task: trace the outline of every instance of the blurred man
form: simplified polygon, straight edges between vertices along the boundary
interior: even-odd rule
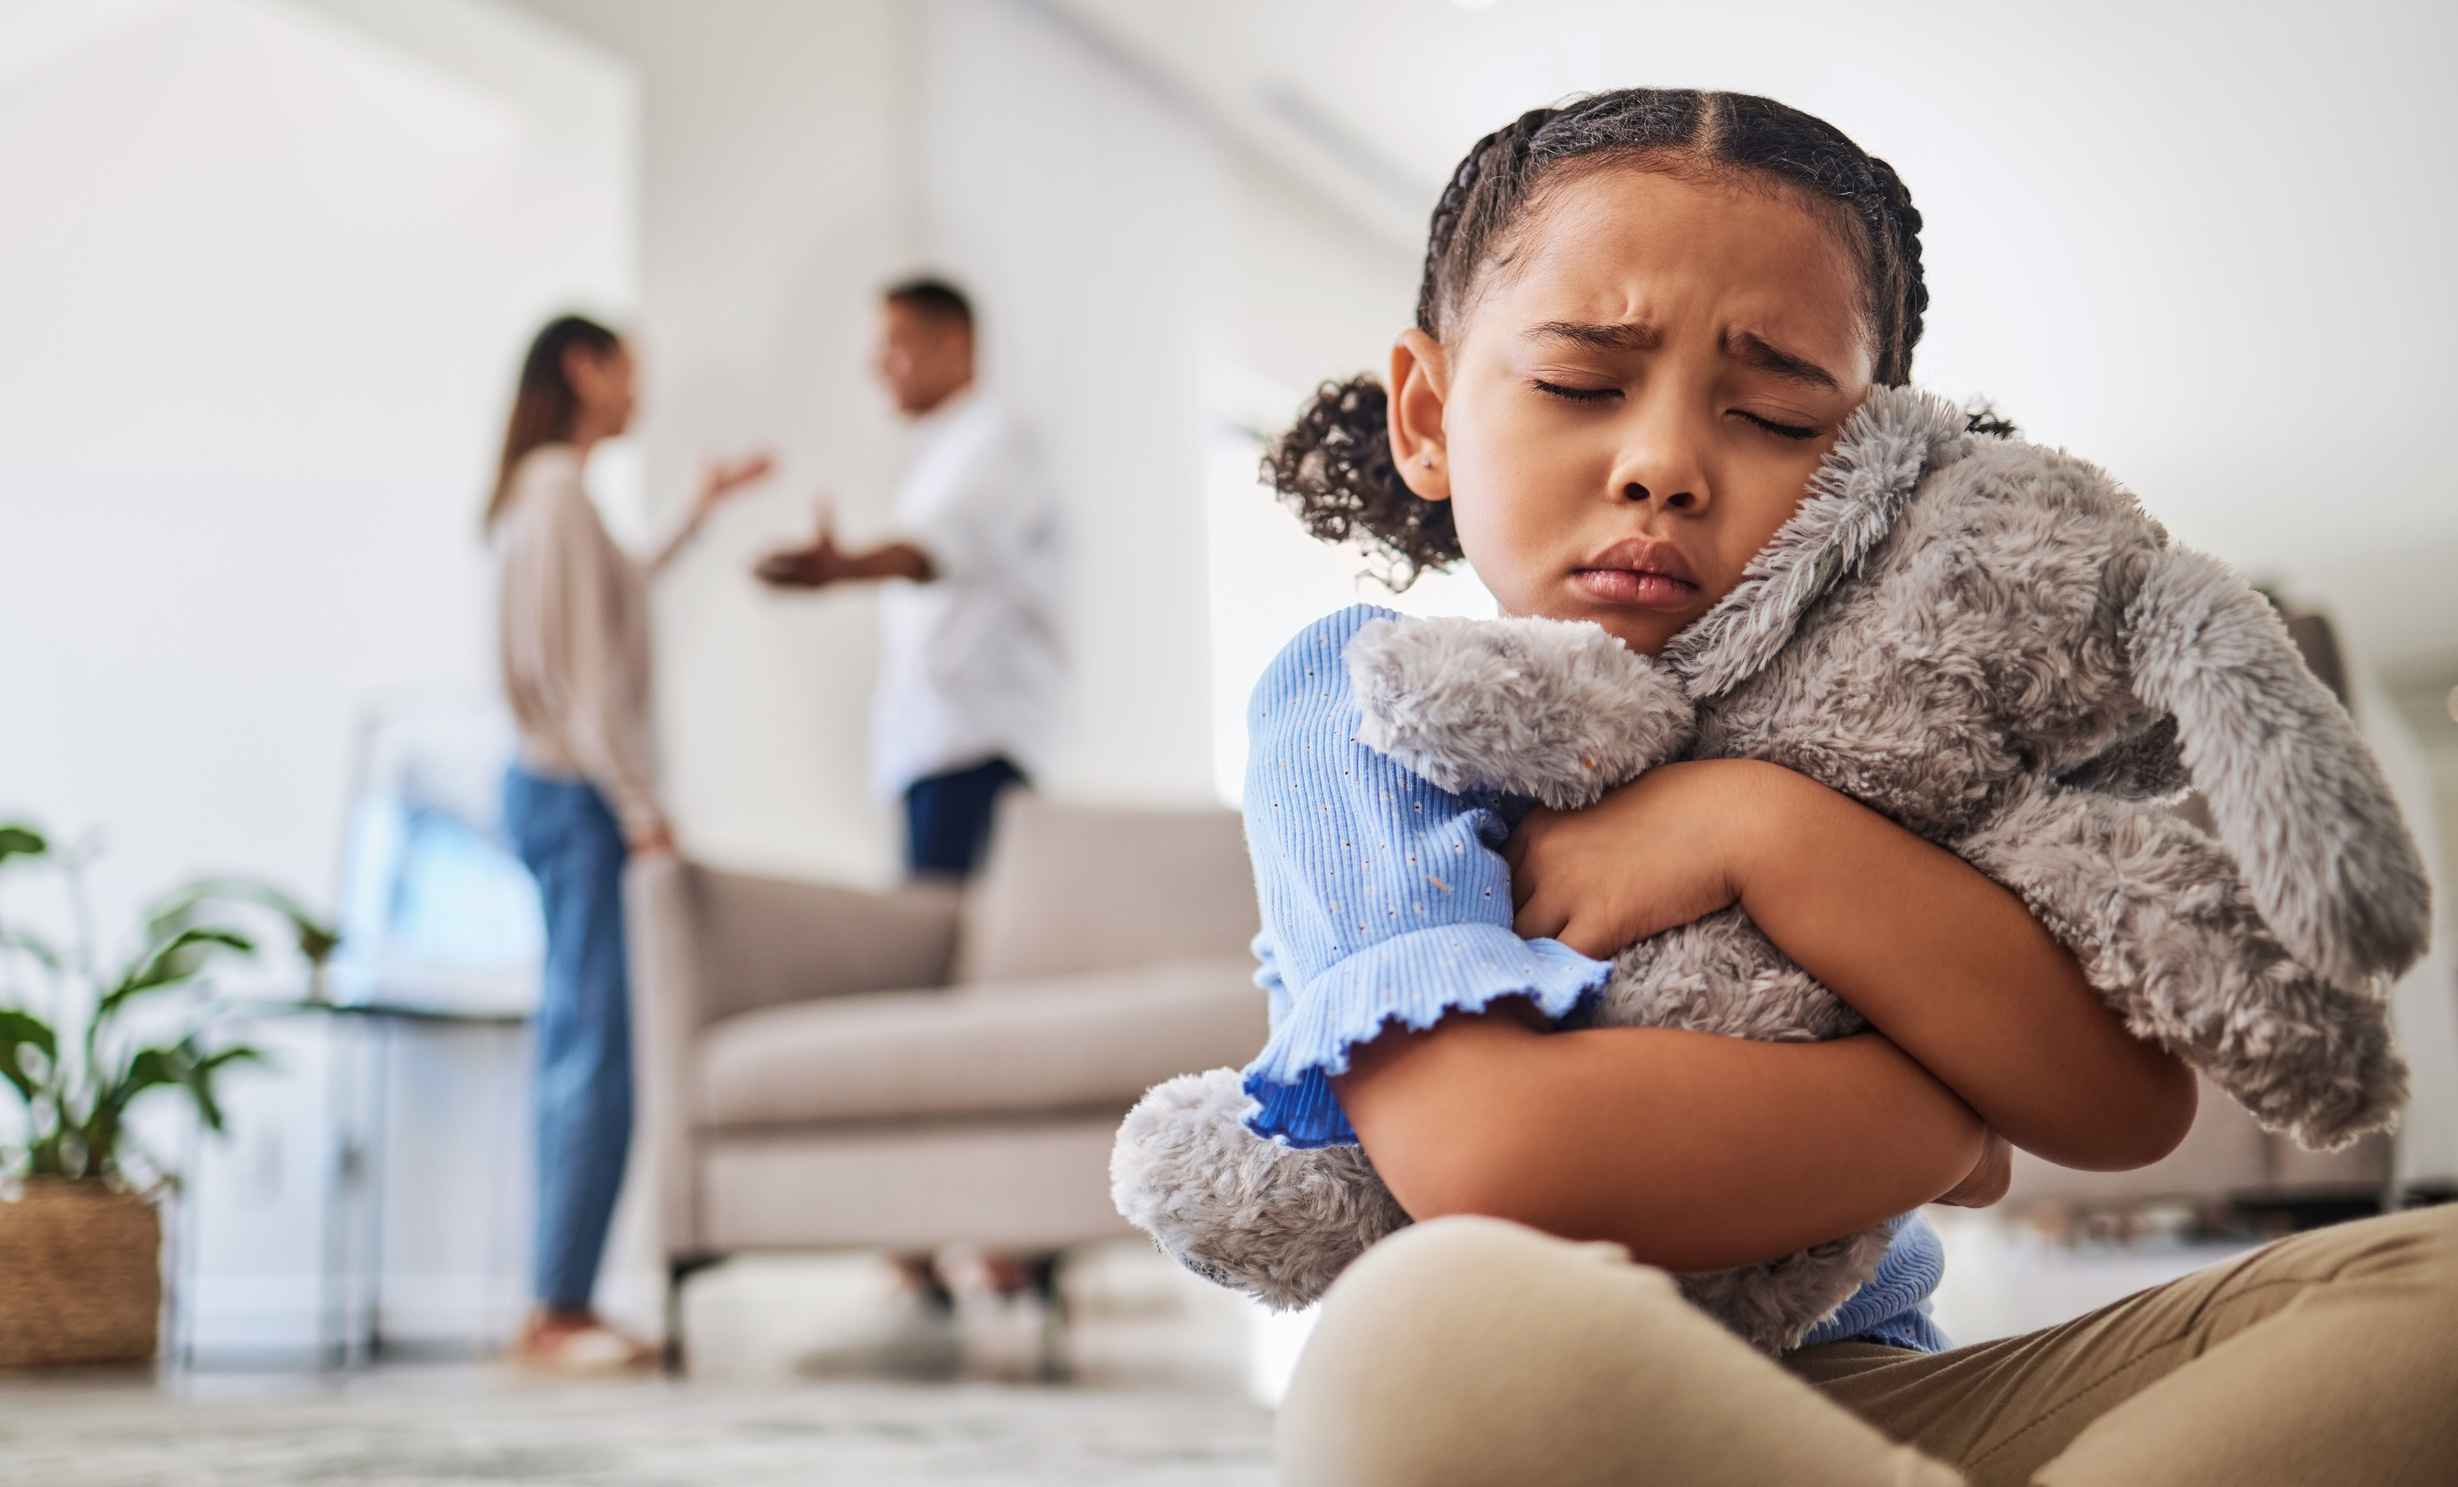
[[[891,538],[863,550],[840,546],[824,508],[812,543],[762,560],[757,575],[780,588],[820,588],[844,582],[883,581],[881,665],[873,715],[871,778],[877,791],[905,802],[907,869],[913,876],[962,879],[975,871],[986,848],[997,794],[1042,772],[1056,740],[1064,678],[1056,619],[1063,549],[1060,506],[1032,438],[993,399],[977,390],[974,316],[965,295],[944,281],[921,277],[885,291],[879,315],[875,370],[918,437],[894,506]],[[930,1375],[955,1367],[954,1296],[930,1254],[895,1257],[921,1307],[900,1329],[863,1347],[866,1366]],[[1055,1254],[978,1255],[979,1293],[1037,1300],[1045,1321],[1056,1318]]]
[[[765,558],[756,572],[773,586],[814,588],[854,581],[883,581],[881,670],[874,704],[871,771],[874,788],[906,805],[906,865],[913,875],[963,878],[975,870],[986,847],[996,796],[1008,784],[1027,783],[1045,768],[1057,731],[1064,675],[1056,621],[1063,548],[1059,504],[1031,437],[991,398],[977,390],[974,316],[964,294],[942,280],[923,278],[896,285],[882,296],[875,370],[918,435],[910,467],[895,502],[892,538],[865,550],[841,547],[825,511],[811,544]]]

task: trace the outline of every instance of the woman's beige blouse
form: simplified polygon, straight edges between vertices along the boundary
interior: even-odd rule
[[[640,566],[614,542],[585,492],[580,454],[572,446],[552,443],[530,452],[514,471],[511,496],[489,535],[498,573],[498,621],[502,678],[518,732],[521,765],[535,775],[587,779],[605,798],[629,838],[660,828],[664,818],[654,793],[655,761],[650,705],[651,647],[646,579]]]

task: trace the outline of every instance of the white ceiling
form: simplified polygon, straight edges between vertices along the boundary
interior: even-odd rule
[[[1039,0],[1147,72],[1232,136],[1305,178],[1386,239],[1416,248],[1427,208],[1465,146],[1522,110],[1582,90],[1641,83],[1716,86],[1766,93],[1825,116],[1900,169],[1923,209],[1932,308],[1917,375],[1943,392],[1991,395],[2033,435],[2072,445],[2128,478],[2182,535],[2253,569],[2321,583],[2386,550],[2458,549],[2458,478],[2440,453],[2458,433],[2458,302],[2447,266],[2458,223],[2457,7],[2439,3],[1952,3],[1948,0],[1760,1],[1715,5],[1634,0],[1502,0],[1477,10],[1446,0]],[[2441,643],[2458,647],[2458,580],[2447,595],[2416,595],[2401,629],[2444,627]]]

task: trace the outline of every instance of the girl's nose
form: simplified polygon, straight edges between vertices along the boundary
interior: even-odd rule
[[[1663,504],[1667,509],[1681,511],[1691,510],[1698,502],[1694,493],[1684,490],[1663,497]],[[1643,504],[1653,499],[1649,487],[1634,481],[1626,484],[1623,490],[1624,497],[1632,502]]]

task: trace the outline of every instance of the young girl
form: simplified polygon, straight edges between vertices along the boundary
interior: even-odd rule
[[[1957,858],[1797,774],[1740,759],[1668,765],[1579,814],[1527,813],[1442,792],[1358,743],[1341,650],[1372,609],[1323,620],[1285,650],[1255,693],[1247,817],[1263,899],[1274,1038],[1249,1072],[1257,1131],[1305,1145],[1358,1141],[1417,1224],[1367,1254],[1332,1290],[1280,1417],[1283,1480],[1295,1484],[2450,1483],[2458,1472],[2458,1212],[2410,1213],[2299,1237],[2048,1331],[1951,1352],[1927,1317],[1942,1257],[1917,1217],[1904,1221],[1876,1279],[1780,1364],[1754,1352],[1682,1302],[1665,1274],[1772,1258],[1940,1200],[1989,1203],[2005,1190],[2005,1141],[2074,1167],[2129,1168],[2164,1156],[2191,1126],[2195,1084],[2179,1062],[2131,1038],[2019,901]],[[1916,211],[1894,173],[1823,122],[1752,96],[1631,89],[1531,113],[1473,148],[1434,214],[1416,323],[1394,346],[1388,392],[1368,379],[1329,389],[1273,454],[1276,477],[1320,536],[1374,541],[1409,571],[1466,557],[1506,613],[1591,621],[1650,655],[1725,595],[1802,499],[1807,481],[1870,386],[1905,383],[1924,308]],[[1795,960],[1866,1015],[1875,1032],[1819,1044],[1755,1043],[1645,1027],[1549,1032],[1609,971],[1596,955],[1736,902]]]

